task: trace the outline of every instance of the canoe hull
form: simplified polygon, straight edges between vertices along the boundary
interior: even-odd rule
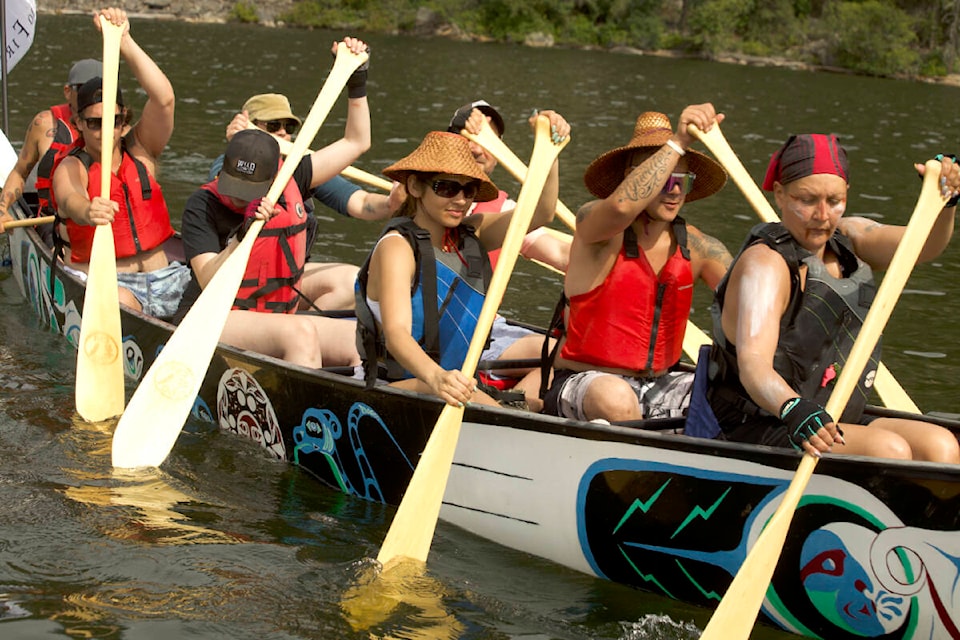
[[[709,608],[716,605],[788,484],[798,461],[793,452],[688,438],[671,432],[581,423],[514,411],[473,407],[467,410],[441,512],[443,519],[490,540],[594,575]],[[960,631],[960,471],[939,465],[827,457],[820,464],[801,501],[760,617],[782,628],[811,637],[957,638]],[[256,442],[278,459],[293,462],[333,488],[369,500],[397,505],[442,407],[439,402],[394,389],[365,390],[360,382],[333,373],[310,370],[221,345],[217,350],[192,412],[194,417]],[[18,229],[9,235],[14,276],[43,324],[77,345],[83,285],[51,264],[49,253],[34,232]],[[173,330],[167,323],[126,311],[122,314],[126,376],[135,381],[143,375]]]

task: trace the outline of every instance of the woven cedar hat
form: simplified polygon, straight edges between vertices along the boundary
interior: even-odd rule
[[[674,133],[669,119],[665,114],[654,112],[645,112],[638,117],[632,138],[627,145],[606,152],[595,159],[587,168],[584,175],[584,182],[589,191],[599,198],[606,198],[620,185],[624,178],[624,170],[630,154],[636,149],[651,149],[663,146]],[[688,170],[697,175],[690,193],[686,195],[685,202],[690,202],[711,195],[719,190],[725,184],[727,177],[725,172],[719,164],[705,155],[693,150],[687,150],[686,155]]]
[[[496,199],[499,194],[499,190],[482,169],[470,151],[469,141],[461,135],[443,131],[430,131],[424,138],[418,147],[407,156],[384,169],[383,174],[393,180],[404,183],[410,174],[415,173],[460,175],[481,181],[481,186],[474,200],[478,202],[484,202]]]

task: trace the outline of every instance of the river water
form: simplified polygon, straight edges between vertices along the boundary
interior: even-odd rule
[[[84,424],[73,414],[74,351],[63,339],[40,329],[8,273],[0,274],[0,519],[0,638],[362,638],[341,615],[340,600],[370,565],[394,510],[343,496],[290,467],[268,460],[251,444],[191,423],[162,470],[129,478],[111,474],[109,429]],[[907,221],[921,185],[910,164],[960,147],[959,89],[886,80],[617,54],[371,35],[370,99],[374,125],[373,148],[356,166],[374,173],[410,151],[429,129],[443,128],[456,107],[481,96],[500,108],[507,122],[506,142],[522,157],[528,157],[533,139],[523,123],[533,107],[558,109],[573,124],[573,140],[563,153],[561,198],[574,210],[589,197],[580,177],[587,164],[602,151],[627,143],[637,114],[646,110],[664,111],[675,121],[685,104],[712,101],[727,117],[722,130],[755,179],[761,180],[769,156],[791,132],[835,132],[851,154],[852,189],[848,212],[900,223]],[[441,522],[430,557],[428,578],[443,611],[402,607],[373,632],[405,638],[696,638],[711,612],[614,585],[488,543]],[[286,93],[301,116],[312,103],[331,63],[329,44],[344,33],[134,20],[133,35],[169,75],[177,94],[176,131],[162,159],[160,177],[174,218],[224,146],[223,128],[248,95],[269,91]],[[885,361],[917,403],[929,411],[960,412],[955,319],[960,313],[957,244],[913,275],[885,334]],[[9,77],[10,138],[17,146],[32,114],[57,102],[66,71],[75,59],[100,56],[100,39],[87,17],[40,15],[35,44]],[[689,206],[684,216],[735,250],[756,218],[732,183],[716,196]],[[538,324],[545,321],[559,290],[559,279],[528,263],[517,267],[503,312]],[[348,220],[321,209],[322,236],[313,250],[315,257],[360,263],[378,232],[377,225]],[[313,148],[339,137],[345,118],[342,101],[329,116]],[[135,109],[144,103],[128,71],[121,64],[121,88]],[[706,328],[709,294],[699,292],[693,319]],[[518,185],[501,169],[493,177],[514,194]],[[791,637],[760,626],[754,638]]]

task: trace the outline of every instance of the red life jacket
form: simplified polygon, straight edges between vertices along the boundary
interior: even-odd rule
[[[56,208],[51,202],[51,187],[53,174],[60,161],[74,149],[82,147],[84,143],[82,138],[72,122],[72,112],[68,103],[50,107],[55,123],[55,130],[53,139],[49,148],[39,161],[37,165],[37,173],[35,183],[40,205],[39,215],[44,215],[47,211],[52,211]]]
[[[693,296],[693,276],[686,241],[686,228],[682,218],[677,218],[672,225],[678,246],[659,273],[655,273],[638,245],[635,233],[628,227],[616,262],[604,281],[593,290],[571,297],[566,341],[561,352],[562,358],[597,366],[630,370],[644,376],[661,373],[677,363],[682,355],[682,345]]]
[[[234,303],[233,309],[280,313],[293,313],[297,310],[299,293],[296,288],[302,276],[308,250],[307,243],[308,217],[301,194],[295,180],[289,180],[278,204],[284,212],[273,217],[265,224],[254,243],[240,287]],[[218,197],[221,202],[236,213],[244,213],[234,208],[225,197],[219,193],[216,180],[202,187]],[[255,207],[258,200],[250,205]]]
[[[119,204],[119,210],[112,225],[117,258],[131,257],[158,247],[175,233],[170,221],[167,207],[160,186],[142,163],[129,154],[122,143],[121,148],[121,163],[116,176],[111,179],[110,199]],[[71,249],[71,261],[88,263],[95,229],[94,225],[81,225],[69,218],[66,223]],[[71,151],[88,169],[88,194],[91,198],[100,195],[101,165],[82,149]]]

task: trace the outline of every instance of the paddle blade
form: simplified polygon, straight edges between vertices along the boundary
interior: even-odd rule
[[[464,409],[450,405],[445,405],[426,445],[378,555],[377,559],[385,568],[400,557],[425,562],[431,545],[462,422]]]
[[[220,267],[164,347],[137,387],[115,430],[112,445],[112,463],[114,467],[127,468],[159,466],[169,455],[192,409],[243,277],[252,248],[263,221],[256,221],[250,228],[241,243]]]
[[[86,421],[100,421],[120,415],[123,411],[125,398],[122,347],[122,332],[113,235],[111,226],[99,225],[95,231],[92,245],[82,314],[76,371],[75,402],[78,414]],[[120,45],[124,25],[114,25],[100,15],[103,44],[102,117],[104,123],[112,123],[115,117]],[[108,124],[101,129],[101,176],[100,195],[109,199],[111,182],[114,145],[114,128]]]
[[[940,164],[930,160],[926,165],[922,190],[913,214],[888,268],[865,320],[826,405],[826,412],[833,416],[841,415],[918,258],[933,225],[946,200],[938,191]],[[701,640],[748,638],[758,614],[784,544],[794,512],[819,459],[805,455],[782,501],[747,556],[703,633]]]
[[[430,548],[458,438],[464,410],[446,404],[429,439],[376,560],[385,566],[405,558],[425,563]],[[517,258],[521,245],[554,162],[569,138],[556,145],[551,142],[549,120],[542,116],[537,123],[534,149],[529,168],[501,248],[500,256],[489,286],[461,371],[468,377],[473,376]]]
[[[99,422],[120,415],[124,410],[125,397],[123,363],[121,318],[119,308],[119,297],[114,254],[114,241],[111,226],[100,225],[95,230],[84,299],[78,348],[75,388],[75,403],[78,414],[86,421]]]
[[[195,401],[233,304],[256,238],[264,224],[261,219],[253,223],[240,244],[218,269],[146,374],[134,394],[115,431],[112,448],[112,460],[115,467],[130,468],[160,465],[170,453]],[[353,71],[368,58],[366,54],[355,55],[340,42],[336,61],[306,119],[291,152],[299,159],[312,141]],[[298,162],[284,162],[264,199],[274,204],[291,178]]]

